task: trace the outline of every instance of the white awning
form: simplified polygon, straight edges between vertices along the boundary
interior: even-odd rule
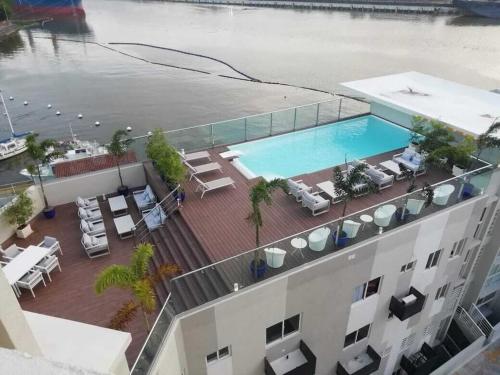
[[[438,120],[453,128],[457,131],[475,136],[475,137],[485,132],[493,122],[500,120],[500,94],[464,85],[416,72],[403,73],[343,83],[344,87],[348,88],[372,101],[377,102],[413,115],[419,115]]]

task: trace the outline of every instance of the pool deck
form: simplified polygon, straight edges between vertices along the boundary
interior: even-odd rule
[[[228,150],[225,148],[217,148],[210,151],[212,161],[221,163],[223,173],[215,172],[202,175],[201,180],[208,181],[227,176],[235,181],[236,188],[229,187],[206,193],[202,200],[199,193],[195,191],[197,184],[194,180],[184,183],[187,197],[181,210],[181,214],[211,260],[218,261],[255,248],[255,231],[246,218],[250,210],[249,191],[258,179],[248,180],[227,161],[220,157],[219,153]],[[342,204],[332,205],[328,213],[313,217],[310,211],[297,203],[293,197],[278,191],[274,193],[272,206],[262,206],[263,220],[264,224],[261,233],[261,244],[270,243],[336,219],[341,216]],[[356,199],[349,203],[347,213],[353,213],[397,197],[406,193],[407,183],[396,181],[393,186],[378,193],[373,193]],[[303,179],[309,186],[313,186],[313,191],[317,191],[316,184],[332,178],[332,168],[299,176],[293,179]],[[425,182],[432,184],[451,178],[451,175],[441,170],[430,170],[427,174],[417,177],[417,182],[420,186]],[[393,155],[403,151],[399,149],[365,159],[372,165],[391,159]]]

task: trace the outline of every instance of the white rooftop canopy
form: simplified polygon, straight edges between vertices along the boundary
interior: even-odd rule
[[[411,114],[439,120],[458,131],[475,136],[484,133],[496,119],[500,120],[500,95],[492,92],[463,85],[417,72],[408,72],[404,73],[342,83],[342,85],[371,100],[403,111]]]

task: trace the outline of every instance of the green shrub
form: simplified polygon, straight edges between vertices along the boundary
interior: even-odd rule
[[[33,213],[33,203],[30,197],[25,193],[27,192],[22,192],[14,201],[5,211],[4,215],[5,215],[9,224],[14,225],[18,228],[22,229],[27,223],[29,219]]]

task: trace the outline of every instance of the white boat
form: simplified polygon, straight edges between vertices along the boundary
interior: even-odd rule
[[[27,150],[26,141],[22,136],[29,134],[28,133],[17,135],[14,131],[10,116],[7,109],[1,90],[0,91],[0,98],[3,106],[5,110],[5,115],[7,118],[10,128],[12,136],[9,138],[0,141],[0,161],[13,157],[22,153]]]

